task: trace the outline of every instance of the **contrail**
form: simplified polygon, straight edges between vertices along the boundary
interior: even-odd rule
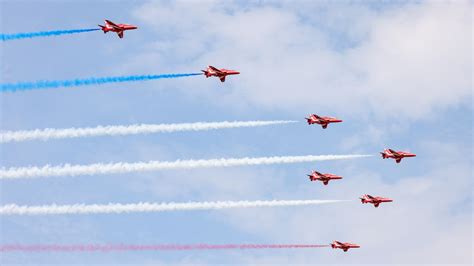
[[[87,205],[83,204],[65,205],[56,205],[22,206],[14,204],[9,204],[0,206],[0,215],[50,215],[73,214],[117,214],[137,212],[154,212],[177,211],[210,210],[241,208],[270,207],[279,207],[315,205],[344,202],[347,200],[273,200],[269,201],[227,201],[205,202],[195,202],[177,203],[173,202],[167,203],[154,203],[142,202],[134,204],[128,204],[112,203],[101,205],[97,204]]]
[[[80,252],[110,252],[133,251],[175,251],[198,250],[217,250],[240,249],[283,249],[322,248],[331,246],[329,245],[307,244],[186,244],[182,245],[178,244],[151,244],[147,245],[125,244],[97,244],[83,245],[79,244],[75,245],[56,245],[52,244],[46,245],[28,245],[8,244],[6,245],[0,245],[0,252]]]
[[[88,32],[100,30],[101,29],[95,28],[91,29],[84,29],[62,30],[46,31],[34,32],[24,33],[4,34],[0,34],[0,40],[2,41],[6,41],[20,39],[30,38],[41,37],[54,36],[79,33]]]
[[[133,135],[138,134],[163,133],[168,133],[182,131],[199,131],[223,129],[249,127],[254,127],[267,126],[281,124],[295,123],[299,121],[279,120],[272,121],[241,121],[205,122],[189,123],[175,124],[141,124],[129,125],[107,126],[90,127],[84,128],[73,128],[57,129],[51,128],[31,130],[15,131],[0,131],[0,143],[28,141],[31,140],[44,140],[70,138],[92,137],[99,136]]]
[[[64,80],[43,81],[29,82],[10,83],[0,84],[0,92],[32,90],[33,89],[45,89],[49,88],[70,87],[81,86],[94,85],[98,85],[110,83],[116,83],[138,81],[175,78],[186,77],[191,76],[202,75],[202,73],[186,73],[184,74],[172,74],[150,75],[136,75],[126,76],[104,77],[97,78],[95,77],[82,79]]]
[[[124,162],[114,163],[100,163],[85,165],[72,165],[68,164],[56,166],[47,165],[42,167],[24,167],[0,168],[0,179],[10,179],[33,178],[46,177],[71,176],[86,175],[109,174],[138,172],[152,171],[170,169],[185,169],[200,168],[223,167],[259,165],[282,164],[335,160],[351,159],[356,158],[370,157],[372,155],[362,155],[356,154],[354,155],[311,155],[301,156],[259,157],[251,158],[247,157],[243,158],[229,158],[202,160],[188,160],[166,161],[155,161],[128,163]]]

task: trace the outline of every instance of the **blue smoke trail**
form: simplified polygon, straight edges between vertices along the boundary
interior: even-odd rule
[[[84,86],[91,85],[99,85],[109,83],[117,83],[135,81],[141,81],[159,79],[165,79],[192,76],[198,75],[202,75],[202,73],[189,73],[187,74],[172,74],[150,75],[141,75],[125,76],[109,77],[95,78],[77,79],[69,80],[47,81],[26,82],[12,83],[0,84],[0,92],[31,90],[34,89],[42,89],[64,87]]]
[[[78,33],[96,31],[101,29],[95,28],[93,29],[86,29],[64,30],[48,31],[34,32],[26,33],[4,34],[0,34],[0,40],[2,41],[6,41],[19,39],[30,38],[40,37],[53,36],[68,34],[73,34]]]

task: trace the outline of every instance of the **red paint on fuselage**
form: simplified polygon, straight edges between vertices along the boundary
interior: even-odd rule
[[[343,120],[333,117],[327,117],[329,116],[322,117],[315,114],[311,114],[310,116],[306,118],[308,124],[310,125],[314,124],[318,124],[322,126],[323,129],[327,128],[328,124],[333,123],[338,123],[343,122]]]
[[[352,248],[360,248],[360,245],[352,243],[347,242],[333,241],[333,243],[331,243],[331,247],[334,249],[341,249],[345,252]]]
[[[212,66],[208,66],[206,70],[201,70],[207,78],[214,76],[219,78],[222,81],[220,82],[225,82],[226,76],[231,75],[236,75],[240,74],[240,72],[235,70],[223,69],[219,69]]]
[[[374,196],[376,197],[366,194],[362,196],[360,199],[363,204],[369,203],[374,205],[374,207],[378,207],[380,203],[387,202],[393,202],[393,200],[392,199],[378,196]]]
[[[329,181],[332,180],[342,179],[342,176],[326,173],[320,173],[316,171],[314,171],[308,176],[311,182],[312,181],[319,181],[323,182],[324,185],[328,185]]]
[[[137,26],[132,25],[128,24],[116,24],[113,22],[109,20],[105,20],[105,26],[101,25],[97,25],[103,30],[104,34],[110,31],[112,32],[116,32],[119,37],[119,38],[123,38],[123,35],[124,31],[128,30],[132,30],[137,29]]]
[[[396,151],[392,149],[386,149],[382,152],[379,153],[381,154],[383,159],[391,158],[395,160],[397,162],[395,163],[400,163],[403,158],[410,157],[416,157],[416,154],[408,152],[402,151]]]

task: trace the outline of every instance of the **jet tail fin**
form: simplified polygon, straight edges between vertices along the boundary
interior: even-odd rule
[[[210,77],[210,76],[209,72],[205,70],[201,70],[204,74],[206,77],[206,78]]]
[[[108,30],[107,27],[99,24],[98,25],[105,34]]]

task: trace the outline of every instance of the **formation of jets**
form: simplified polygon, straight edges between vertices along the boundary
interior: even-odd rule
[[[325,130],[330,123],[339,123],[343,120],[334,117],[324,116],[320,116],[316,114],[311,114],[305,118],[309,126],[310,125],[317,124],[322,126]],[[404,151],[396,151],[392,149],[385,149],[381,154],[383,159],[390,158],[394,159],[396,163],[400,163],[403,158],[408,157],[416,157],[416,154]],[[337,175],[328,173],[321,173],[317,171],[314,171],[310,174],[308,174],[310,181],[321,181],[324,185],[328,185],[330,180],[335,180],[342,179],[342,176]],[[373,196],[366,194],[359,198],[362,204],[373,204],[376,209],[382,203],[389,202],[393,202],[393,199],[388,198],[379,196]],[[352,243],[346,242],[335,241],[329,245],[334,249],[340,249],[346,252],[352,248],[360,248],[360,245]]]
[[[137,26],[129,24],[117,24],[111,21],[106,19],[105,21],[105,25],[98,25],[104,33],[110,32],[116,32],[119,38],[124,38],[124,31],[130,30],[134,30],[138,28]],[[225,68],[219,69],[209,65],[206,70],[201,70],[207,78],[214,76],[220,79],[221,82],[225,82],[226,76],[231,75],[237,75],[241,73],[235,70],[223,69]]]
[[[227,76],[240,74],[240,71],[226,69],[222,68],[220,69],[210,65],[205,70],[201,70],[206,78],[213,77],[217,77],[221,82],[225,82]],[[110,31],[116,33],[122,39],[124,35],[124,31],[137,29],[137,26],[126,24],[117,24],[109,20],[105,20],[105,26],[99,25],[102,30],[103,30],[104,34]],[[332,123],[340,123],[344,121],[335,117],[325,116],[320,116],[316,114],[310,114],[306,119],[308,125],[319,124],[324,130]],[[328,173],[321,173],[317,171],[314,171],[310,174],[308,174],[310,181],[321,181],[324,185],[328,185],[329,181],[342,179],[342,176]],[[403,151],[396,151],[392,149],[385,149],[381,154],[383,159],[392,158],[399,164],[404,157],[416,157],[416,154]],[[363,205],[367,203],[372,204],[377,208],[382,203],[394,201],[392,199],[378,196],[373,196],[366,194],[359,198]],[[360,245],[347,242],[334,241],[329,245],[334,249],[340,249],[346,252],[352,248],[360,248]]]

